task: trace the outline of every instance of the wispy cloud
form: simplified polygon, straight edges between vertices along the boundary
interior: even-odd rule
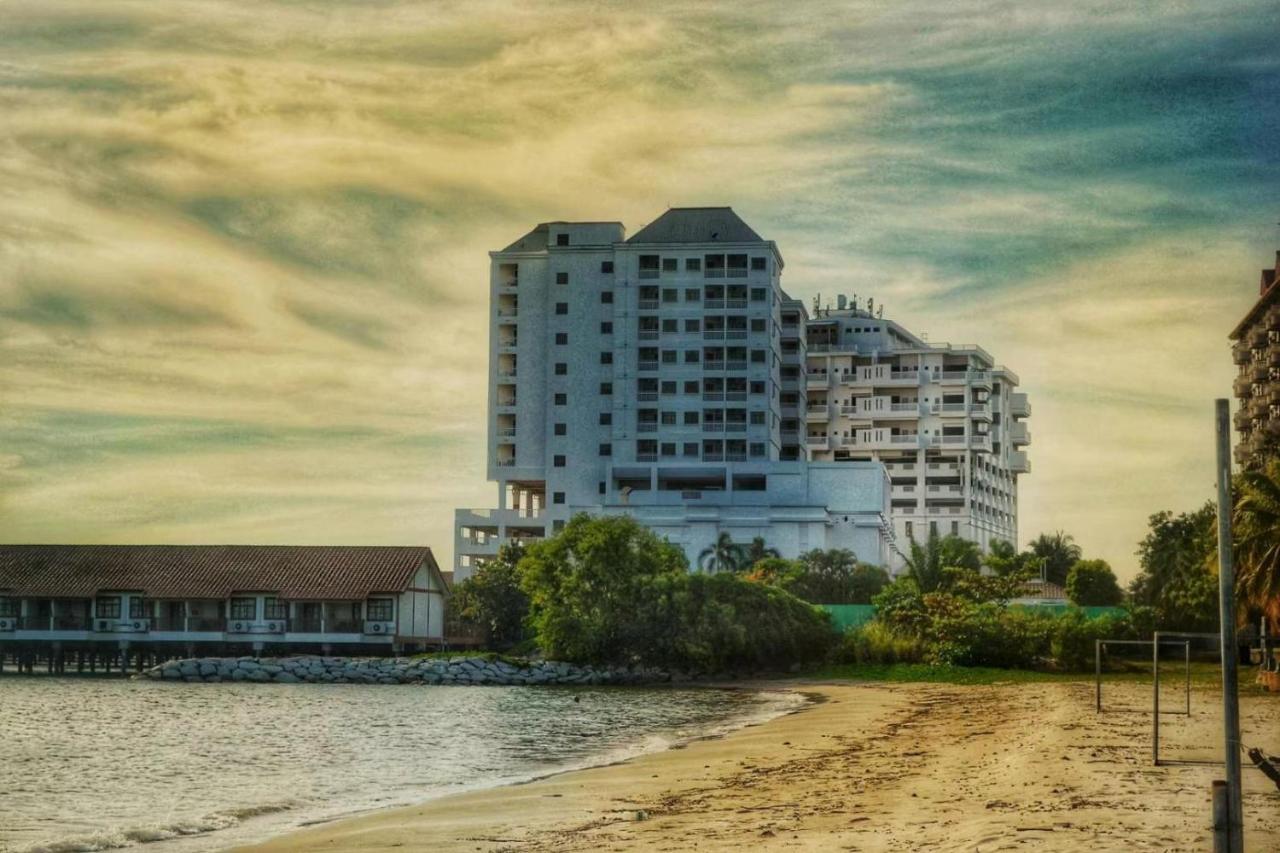
[[[492,499],[482,475],[487,252],[546,218],[621,218],[635,229],[670,204],[730,203],[783,247],[791,292],[876,295],[898,319],[942,337],[979,341],[1018,372],[1035,399],[1033,475],[1023,481],[1023,531],[1062,526],[1125,568],[1147,512],[1205,497],[1211,471],[1201,453],[1208,398],[1225,393],[1230,376],[1223,335],[1244,307],[1271,233],[1268,206],[1280,168],[1276,8],[1267,2],[1095,4],[864,2],[689,4],[464,3],[4,2],[0,27],[0,539],[427,542],[449,552],[451,507]]]

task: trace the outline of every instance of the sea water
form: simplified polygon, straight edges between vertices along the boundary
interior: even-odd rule
[[[180,684],[106,679],[2,676],[0,680],[0,851],[68,853],[147,845],[147,853],[198,853],[265,838],[305,824],[617,760],[778,715],[804,701],[789,693],[688,688],[442,687],[371,685]]]

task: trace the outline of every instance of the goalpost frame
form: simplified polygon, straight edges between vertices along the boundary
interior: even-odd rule
[[[1105,640],[1095,640],[1095,702],[1096,712],[1103,712],[1102,697],[1102,654],[1108,645],[1136,645],[1141,646],[1154,645],[1155,640],[1135,640],[1107,639]],[[1185,711],[1165,711],[1160,713],[1190,715],[1190,641],[1183,639],[1160,640],[1165,645],[1183,646],[1184,652],[1185,686],[1186,693]],[[1158,671],[1153,673],[1158,685]]]

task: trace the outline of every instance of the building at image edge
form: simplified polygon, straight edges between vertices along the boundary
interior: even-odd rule
[[[979,541],[1016,536],[1016,473],[1027,464],[1009,439],[994,445],[986,416],[971,420],[967,400],[989,406],[993,366],[981,350],[933,348],[896,326],[913,352],[873,351],[870,333],[841,331],[839,321],[865,319],[855,308],[822,310],[814,318],[781,288],[782,254],[728,208],[674,208],[628,239],[618,222],[545,222],[491,257],[488,476],[498,487],[496,508],[456,510],[454,575],[461,581],[508,540],[536,540],[551,534],[576,513],[631,515],[684,549],[691,562],[724,531],[739,543],[759,536],[787,557],[815,548],[847,548],[867,562],[899,568],[906,525],[933,522]],[[914,439],[915,461],[908,462],[904,446],[890,439],[906,427],[896,409],[882,418],[847,417],[838,405],[846,365],[866,382],[848,386],[855,410],[861,399],[892,402],[907,391],[920,407],[936,361],[940,375],[938,401],[955,394],[952,372],[964,358],[966,405],[963,421],[963,443],[951,446],[952,431],[921,410],[924,433]],[[891,522],[895,483],[904,492],[907,466],[944,459],[962,469],[917,476],[920,491],[959,484],[974,500],[986,483],[968,474],[998,447],[1002,461],[999,511],[1008,518],[953,512],[954,501],[921,499],[918,518]],[[1010,394],[1017,377],[1002,373],[1003,417],[1029,414],[1024,397]],[[911,389],[874,368],[905,364],[915,355]],[[808,404],[811,397],[829,408],[823,427]],[[808,341],[816,335],[824,342],[813,352]],[[884,448],[868,443],[882,435]]]

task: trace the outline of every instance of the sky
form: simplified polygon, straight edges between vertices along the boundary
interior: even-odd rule
[[[1020,542],[1060,528],[1128,579],[1150,513],[1193,509],[1214,493],[1212,399],[1231,394],[1230,330],[1256,297],[1259,272],[1280,245],[1280,7],[1271,0],[1192,2],[644,2],[313,2],[0,0],[0,542],[428,544],[450,563],[454,507],[494,505],[497,488],[484,480],[488,255],[544,220],[622,220],[633,233],[670,206],[730,205],[785,255],[784,288],[801,299],[855,292],[930,340],[980,344],[1017,373],[1032,402],[1032,473],[1020,479]]]

